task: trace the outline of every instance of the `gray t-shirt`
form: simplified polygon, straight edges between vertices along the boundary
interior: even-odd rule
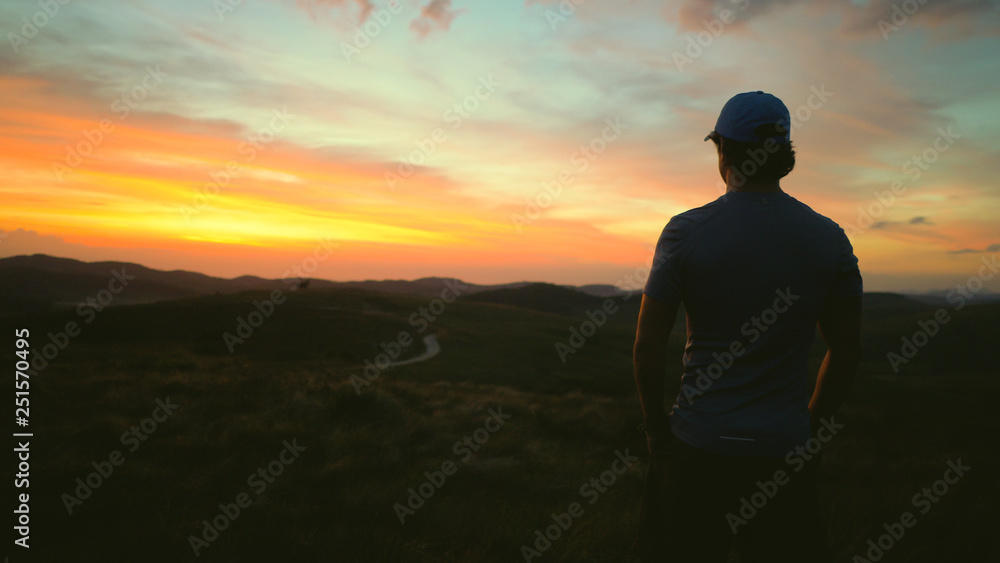
[[[857,260],[846,234],[838,225],[787,194],[730,191],[711,203],[674,216],[665,227],[656,246],[653,267],[643,292],[661,300],[682,299],[687,315],[687,339],[681,388],[671,415],[673,434],[689,444],[715,453],[781,457],[810,438],[808,404],[813,390],[807,372],[807,357],[822,307],[834,296],[861,296],[862,282]]]

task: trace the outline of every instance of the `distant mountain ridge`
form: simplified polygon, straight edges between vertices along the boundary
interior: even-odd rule
[[[0,311],[14,312],[38,310],[75,305],[107,288],[116,270],[135,279],[128,279],[128,289],[115,295],[114,304],[145,303],[206,295],[236,293],[253,290],[288,289],[289,281],[247,275],[229,279],[183,270],[156,270],[136,263],[112,261],[88,262],[40,254],[16,256],[0,259]],[[339,288],[356,288],[387,293],[432,296],[440,294],[447,281],[455,278],[427,277],[414,280],[372,280],[339,282],[313,278],[309,280],[309,289]],[[490,285],[481,285],[454,280],[466,287],[463,296],[488,291],[513,289],[533,285],[529,281]],[[612,285],[589,285],[583,288],[560,286],[572,291],[602,295],[616,293]]]
[[[19,312],[43,310],[58,307],[72,307],[108,288],[115,270],[130,276],[128,290],[115,295],[114,304],[144,303],[217,294],[229,294],[255,290],[288,289],[289,281],[248,275],[227,279],[184,270],[156,270],[136,263],[112,261],[88,262],[40,254],[0,258],[0,312]],[[454,278],[427,277],[414,280],[390,280],[336,281],[309,278],[309,289],[352,288],[395,294],[408,294],[432,297],[440,294],[447,280],[459,282],[465,289],[462,297],[474,301],[508,305],[555,313],[562,313],[600,306],[601,298],[622,295],[622,291],[611,284],[565,285],[527,281],[489,285],[468,283]],[[947,289],[923,294],[865,293],[866,306],[899,313],[909,313],[944,305]],[[982,288],[970,302],[974,304],[999,301],[1000,295]]]

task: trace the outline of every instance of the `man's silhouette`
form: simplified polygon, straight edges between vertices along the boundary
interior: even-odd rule
[[[815,456],[804,450],[815,429],[827,437],[841,425],[831,418],[846,394],[859,365],[862,281],[853,249],[842,228],[782,191],[778,181],[794,168],[789,111],[777,97],[759,91],[740,94],[727,101],[709,138],[715,142],[726,193],[711,203],[674,216],[661,233],[641,304],[634,353],[635,376],[642,408],[650,461],[634,552],[644,561],[725,562],[734,542],[743,562],[819,562],[830,561],[817,501]],[[668,416],[663,406],[667,342],[681,303],[686,311],[687,333],[681,389]],[[807,370],[807,356],[817,328],[829,348],[813,389]]]

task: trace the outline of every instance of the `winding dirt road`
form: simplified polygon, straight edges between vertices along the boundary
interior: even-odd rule
[[[420,362],[431,358],[437,355],[441,350],[440,346],[436,339],[436,335],[428,335],[422,339],[426,348],[425,352],[415,357],[404,360],[392,362],[389,367],[395,367]]]

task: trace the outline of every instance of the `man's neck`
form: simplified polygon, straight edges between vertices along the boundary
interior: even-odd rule
[[[727,183],[727,187],[726,192],[732,192],[767,193],[784,193],[777,182],[764,184],[747,182],[741,186],[737,186],[731,183]]]

